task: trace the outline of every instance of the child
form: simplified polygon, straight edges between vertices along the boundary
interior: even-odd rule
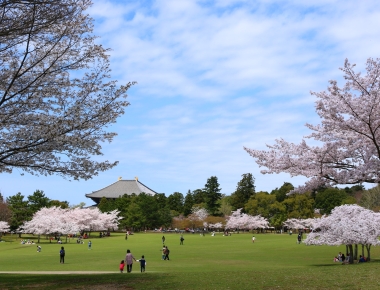
[[[120,273],[123,273],[125,265],[124,262],[124,261],[123,259],[120,263],[119,267],[120,271]]]
[[[144,255],[142,255],[141,259],[137,261],[140,262],[141,270],[141,272],[145,272],[146,261],[145,260]]]
[[[41,252],[42,247],[41,249],[41,247],[37,245],[37,252]]]

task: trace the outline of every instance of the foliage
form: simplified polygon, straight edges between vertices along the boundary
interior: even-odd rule
[[[211,215],[215,215],[217,213],[218,209],[218,202],[221,198],[222,196],[220,192],[222,188],[219,188],[218,178],[215,176],[211,176],[207,181],[203,190],[205,195],[205,198],[206,208]]]
[[[379,211],[380,209],[380,187],[378,184],[377,186],[373,188],[368,190],[364,190],[362,193],[362,196],[359,204],[365,208],[370,209],[375,211]]]
[[[244,206],[248,201],[255,193],[254,177],[253,177],[251,173],[247,173],[242,175],[242,179],[238,182],[236,189],[231,195],[230,203],[234,210],[235,210],[242,207],[244,211]]]
[[[283,202],[286,198],[288,193],[294,189],[294,187],[291,183],[287,182],[283,182],[285,183],[280,187],[280,189],[277,188],[271,192],[271,194],[276,196],[276,200],[279,202]]]
[[[189,190],[185,197],[184,204],[184,215],[186,216],[192,213],[191,212],[191,211],[195,203],[193,194],[192,194],[190,190]]]
[[[167,199],[167,203],[170,209],[170,210],[174,210],[179,213],[183,213],[184,202],[184,198],[182,193],[178,192],[174,192],[174,193],[168,196]]]
[[[101,142],[111,142],[117,133],[107,132],[104,128],[115,122],[129,104],[125,99],[127,90],[133,84],[117,87],[115,81],[110,79],[109,56],[106,49],[95,43],[95,37],[92,32],[93,28],[93,21],[85,11],[91,6],[91,0],[42,0],[38,1],[1,1],[2,12],[0,21],[0,172],[11,172],[15,167],[28,173],[46,175],[55,174],[75,179],[88,179],[102,171],[113,168],[118,162],[92,160],[92,156],[102,156]]]
[[[380,59],[368,59],[366,68],[367,74],[363,75],[354,71],[354,66],[346,60],[342,69],[346,83],[343,87],[339,87],[336,81],[331,81],[327,92],[313,93],[318,99],[316,103],[316,111],[321,119],[321,124],[316,125],[306,124],[308,128],[314,132],[305,138],[313,139],[322,144],[321,146],[310,146],[304,140],[299,144],[294,144],[281,139],[275,141],[275,145],[268,145],[269,151],[245,149],[255,159],[258,165],[268,168],[261,173],[276,173],[285,172],[295,176],[300,175],[311,179],[304,186],[294,189],[299,192],[311,191],[322,185],[328,187],[338,184],[360,184],[364,182],[373,183],[380,183],[380,70]]]
[[[27,200],[24,200],[24,196],[20,193],[17,193],[16,195],[8,197],[7,199],[7,203],[9,206],[10,211],[11,209],[12,214],[10,222],[10,229],[13,231],[19,228],[20,225],[25,221],[26,221],[30,220],[32,216],[32,212],[30,210]]]
[[[327,188],[321,192],[317,192],[315,200],[315,208],[319,209],[321,214],[330,214],[332,210],[336,207],[346,203],[346,201],[353,203],[355,203],[348,200],[348,196],[344,189],[343,190],[336,188]]]
[[[294,194],[285,199],[283,203],[283,204],[286,208],[288,218],[301,218],[305,219],[310,218],[314,216],[314,200],[307,194]]]
[[[231,213],[233,209],[233,208],[230,204],[231,197],[229,196],[223,196],[220,201],[219,204],[219,208],[218,213],[223,216],[229,216]]]
[[[37,190],[33,193],[34,194],[27,197],[28,201],[28,204],[31,211],[33,213],[37,212],[39,210],[44,207],[48,207],[50,203],[50,199],[46,197],[43,191]]]

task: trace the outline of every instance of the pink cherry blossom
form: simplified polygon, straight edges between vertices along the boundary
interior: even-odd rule
[[[259,166],[268,168],[260,171],[265,174],[286,172],[293,176],[304,176],[311,179],[304,186],[296,188],[293,192],[304,192],[316,189],[320,186],[333,186],[338,184],[379,183],[380,179],[380,59],[368,59],[366,69],[366,75],[354,72],[354,67],[347,60],[342,69],[346,83],[343,87],[339,87],[336,81],[331,81],[327,91],[312,94],[317,97],[316,110],[321,119],[321,123],[316,125],[305,124],[313,132],[304,138],[314,140],[313,144],[322,144],[312,146],[303,139],[300,144],[291,143],[281,139],[275,140],[275,145],[267,145],[269,151],[243,148],[254,158]]]

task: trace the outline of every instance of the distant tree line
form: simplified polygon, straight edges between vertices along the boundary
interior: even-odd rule
[[[103,198],[97,207],[103,212],[109,212],[117,209],[121,218],[119,226],[123,229],[131,229],[137,231],[146,229],[184,227],[202,227],[202,222],[217,223],[224,221],[232,212],[241,208],[242,212],[253,216],[260,215],[268,220],[273,227],[280,228],[286,220],[291,218],[304,219],[331,213],[332,209],[338,206],[346,204],[356,204],[375,211],[380,211],[380,186],[365,191],[363,185],[356,185],[344,188],[319,188],[313,192],[309,192],[302,194],[287,194],[294,189],[292,183],[286,182],[279,188],[275,188],[270,192],[260,191],[256,193],[255,179],[251,173],[245,173],[237,184],[235,191],[231,195],[222,194],[217,176],[210,176],[202,189],[188,190],[185,196],[179,192],[175,192],[167,196],[163,193],[152,196],[144,193],[139,194],[125,195],[114,200]],[[58,206],[67,209],[69,205],[67,201],[49,200],[42,191],[38,190],[26,198],[21,193],[8,197],[5,201],[0,193],[0,221],[7,221],[12,230],[16,229],[25,221],[30,220],[34,213],[44,207]],[[190,218],[196,207],[206,209],[209,215],[207,220],[201,222]],[[83,207],[83,202],[76,207]]]

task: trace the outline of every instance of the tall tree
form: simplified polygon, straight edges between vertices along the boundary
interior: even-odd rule
[[[195,204],[201,207],[203,207],[205,205],[206,201],[206,192],[202,189],[197,189],[193,191],[192,196],[193,194],[193,198],[194,204]]]
[[[294,187],[291,183],[285,182],[284,183],[279,189],[277,188],[271,192],[271,194],[276,196],[276,200],[279,202],[283,202],[286,198],[288,193],[292,190],[294,189]]]
[[[10,226],[11,230],[15,230],[19,228],[20,225],[29,220],[32,218],[32,213],[29,206],[28,201],[24,199],[24,197],[21,193],[17,193],[17,194],[13,196],[9,196],[6,200],[12,213],[10,224]]]
[[[218,180],[216,176],[211,176],[207,181],[203,190],[205,194],[205,196],[206,208],[211,215],[215,215],[217,213],[219,205],[218,206],[218,202],[221,198],[223,194],[220,193],[221,189],[219,186]]]
[[[174,192],[174,193],[168,196],[167,201],[168,205],[170,209],[175,211],[179,214],[183,212],[184,198],[182,193],[178,192]]]
[[[268,146],[270,151],[244,149],[255,159],[259,166],[268,168],[261,173],[276,173],[285,172],[295,176],[300,175],[311,179],[305,185],[295,190],[299,192],[311,191],[322,185],[330,187],[339,184],[380,183],[380,59],[368,59],[366,68],[367,74],[363,75],[354,71],[354,66],[346,60],[342,69],[346,83],[343,87],[339,87],[336,81],[331,81],[327,92],[313,93],[318,99],[316,103],[316,110],[321,119],[321,124],[316,125],[306,124],[308,128],[314,132],[305,138],[311,138],[322,144],[321,146],[309,146],[304,139],[300,144],[294,144],[281,139],[275,141],[275,145]]]
[[[185,197],[184,204],[184,215],[187,216],[192,213],[192,209],[194,205],[195,204],[193,195],[189,189]]]
[[[42,208],[47,207],[49,206],[50,200],[49,198],[45,196],[44,192],[39,190],[37,190],[33,193],[34,194],[27,197],[30,209],[33,214]]]
[[[41,174],[45,175],[56,174],[75,179],[88,179],[102,171],[112,168],[117,162],[93,160],[92,157],[102,155],[101,143],[112,141],[116,133],[105,131],[106,127],[115,122],[129,104],[125,99],[127,90],[133,84],[118,87],[115,81],[110,79],[109,57],[105,48],[95,43],[93,32],[93,21],[86,12],[91,4],[91,0],[40,0],[38,1],[1,1],[1,12],[0,20],[0,172],[11,172],[15,168],[34,174]]]
[[[230,201],[232,206],[234,210],[236,210],[240,208],[244,208],[244,206],[248,201],[255,193],[255,187],[254,182],[255,180],[251,173],[247,173],[242,175],[242,179],[238,182],[236,189],[234,193],[232,193]]]

